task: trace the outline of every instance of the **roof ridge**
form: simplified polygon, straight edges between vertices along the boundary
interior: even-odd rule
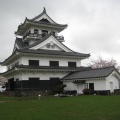
[[[101,69],[102,68],[93,69],[89,69],[81,71],[73,72],[75,73],[69,74],[69,75],[64,77],[63,80],[67,80],[82,79],[95,78],[102,77],[106,77],[110,75],[115,69],[109,69],[111,68],[115,68],[112,66],[108,66],[110,67],[106,67]]]
[[[105,67],[99,68],[94,68],[88,69],[84,71],[77,71],[80,72],[84,72],[94,70],[99,70],[103,69],[112,68],[117,69],[113,66],[109,66]]]
[[[46,8],[44,6],[43,11],[43,12],[31,19],[28,19],[33,21],[40,17],[44,14],[46,14],[56,25],[57,23],[53,20],[51,18],[51,16],[50,18],[46,11]]]
[[[115,68],[113,64],[112,66],[108,66],[99,68],[92,68],[93,70],[102,69],[113,68]]]

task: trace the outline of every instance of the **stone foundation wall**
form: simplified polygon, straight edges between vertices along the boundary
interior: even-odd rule
[[[11,96],[21,97],[34,96],[38,96],[39,94],[43,96],[45,96],[51,94],[51,91],[31,91],[27,90],[29,91],[7,91],[3,92],[4,95]]]

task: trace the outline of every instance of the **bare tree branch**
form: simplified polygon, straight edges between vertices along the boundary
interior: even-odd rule
[[[1,86],[5,85],[5,84],[7,81],[8,80],[4,77],[0,76],[0,84]]]
[[[116,60],[112,58],[110,59],[104,59],[100,56],[98,56],[98,59],[94,60],[93,60],[89,63],[88,64],[89,67],[96,68],[102,68],[112,66],[116,67],[116,68],[119,72],[120,68],[120,66],[118,66]]]

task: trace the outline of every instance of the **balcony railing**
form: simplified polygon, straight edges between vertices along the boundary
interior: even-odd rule
[[[58,41],[62,42],[64,41],[64,37],[61,35],[57,35],[59,36],[55,36],[57,40],[60,40]]]
[[[23,37],[24,42],[25,41],[29,39],[30,38],[41,38],[47,36],[47,34],[39,34],[33,33],[29,33],[24,36]],[[54,35],[56,39],[60,41],[61,42],[65,41],[64,40],[64,37],[61,35],[56,35],[58,36]]]
[[[28,35],[27,33],[24,37],[23,35],[23,40],[27,40],[27,38],[42,38],[43,36],[43,34],[30,33]]]

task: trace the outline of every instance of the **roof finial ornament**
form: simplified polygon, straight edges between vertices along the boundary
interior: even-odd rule
[[[46,13],[46,10],[44,6],[43,14],[44,13]]]

